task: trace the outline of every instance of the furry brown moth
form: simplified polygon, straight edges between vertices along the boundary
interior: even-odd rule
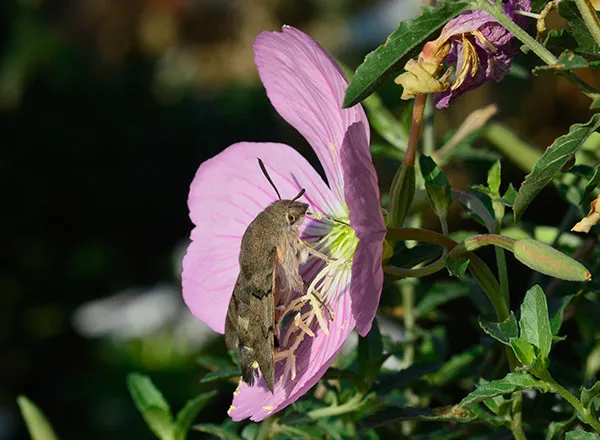
[[[309,205],[298,201],[304,193],[304,188],[291,200],[281,198],[262,161],[258,159],[259,165],[263,173],[276,192],[279,199],[268,206],[252,221],[243,234],[239,256],[240,270],[227,311],[225,329],[225,338],[227,346],[238,351],[243,381],[250,385],[254,384],[259,368],[270,391],[274,390],[274,360],[275,338],[279,331],[276,316],[278,308],[287,304],[293,292],[303,292],[304,282],[299,273],[299,266],[307,260],[309,253],[326,259],[327,257],[312,249],[301,240],[298,229],[305,218]]]

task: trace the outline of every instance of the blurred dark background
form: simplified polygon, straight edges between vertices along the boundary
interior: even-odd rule
[[[179,266],[191,227],[186,206],[188,187],[199,164],[236,140],[287,142],[315,161],[304,140],[273,112],[256,74],[251,46],[257,33],[289,24],[304,30],[352,68],[393,30],[397,22],[418,13],[418,1],[314,0],[291,2],[285,0],[6,0],[0,3],[0,176],[1,189],[0,344],[0,440],[28,438],[14,398],[25,393],[45,411],[62,439],[152,438],[128,396],[124,376],[131,371],[149,372],[175,410],[202,388],[198,381],[204,371],[194,362],[199,353],[224,351],[222,340],[192,318],[179,297]],[[491,85],[460,100],[452,109],[436,116],[440,130],[457,126],[470,111],[492,101],[500,104],[500,117],[542,148],[574,122],[586,118],[585,100],[578,103],[568,85],[550,77],[534,80],[514,78],[502,84],[517,93],[527,91],[535,102],[519,102]],[[452,167],[447,173],[463,187],[484,175],[489,164]],[[201,416],[202,420],[222,421],[231,395],[223,392]],[[383,100],[399,115],[407,105],[399,100],[400,91],[392,85],[382,90]],[[378,159],[382,182],[390,182],[394,167]],[[508,179],[518,184],[524,173],[507,162]],[[557,224],[563,213],[545,213],[544,223]]]

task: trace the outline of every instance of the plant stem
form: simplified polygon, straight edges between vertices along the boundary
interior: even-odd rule
[[[414,165],[415,161],[418,143],[421,132],[421,130],[427,96],[426,94],[420,94],[416,96],[413,106],[413,110],[411,126],[408,144],[404,157],[403,162],[406,165]]]
[[[408,269],[396,267],[397,266],[387,265],[383,266],[384,273],[394,276],[405,278],[418,278],[427,276],[444,269],[445,265],[445,256],[443,256],[434,262],[428,265],[419,268],[413,269]]]
[[[534,375],[546,382],[554,393],[558,394],[572,406],[579,414],[582,421],[593,427],[596,431],[600,433],[600,423],[583,405],[580,400],[563,387],[551,377],[550,373],[543,367],[541,368],[535,368],[531,370]]]
[[[600,22],[597,15],[595,10],[590,0],[574,0],[588,29],[590,33],[594,39],[597,45],[600,46]]]
[[[520,391],[513,394],[514,398],[513,403],[511,410],[512,414],[512,418],[510,426],[513,436],[517,440],[526,440],[525,434],[522,428],[522,395]]]
[[[308,412],[307,415],[310,419],[316,420],[316,419],[334,416],[354,411],[360,407],[362,403],[363,393],[356,393],[352,398],[343,404],[316,409]]]
[[[432,95],[428,94],[426,100],[424,112],[423,142],[423,154],[430,156],[434,153],[435,149],[435,138],[434,115],[434,107]]]

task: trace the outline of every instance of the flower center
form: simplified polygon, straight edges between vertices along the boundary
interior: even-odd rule
[[[350,281],[352,260],[358,243],[354,230],[350,227],[348,219],[333,219],[314,215],[315,222],[319,223],[318,229],[327,231],[306,245],[328,257],[328,261],[323,261],[313,256],[307,263],[303,277],[308,284],[304,293],[290,302],[284,309],[278,313],[277,324],[283,323],[285,317],[290,317],[280,330],[280,348],[275,354],[275,362],[285,362],[282,381],[286,381],[288,377],[294,380],[297,374],[296,363],[296,353],[306,336],[313,337],[320,331],[328,335],[336,314],[331,310],[337,303],[337,298]]]

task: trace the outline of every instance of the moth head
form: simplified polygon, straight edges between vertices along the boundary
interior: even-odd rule
[[[299,227],[303,221],[309,206],[308,204],[297,201],[291,201],[287,207],[285,215],[286,215],[286,220],[288,225],[294,227]]]

